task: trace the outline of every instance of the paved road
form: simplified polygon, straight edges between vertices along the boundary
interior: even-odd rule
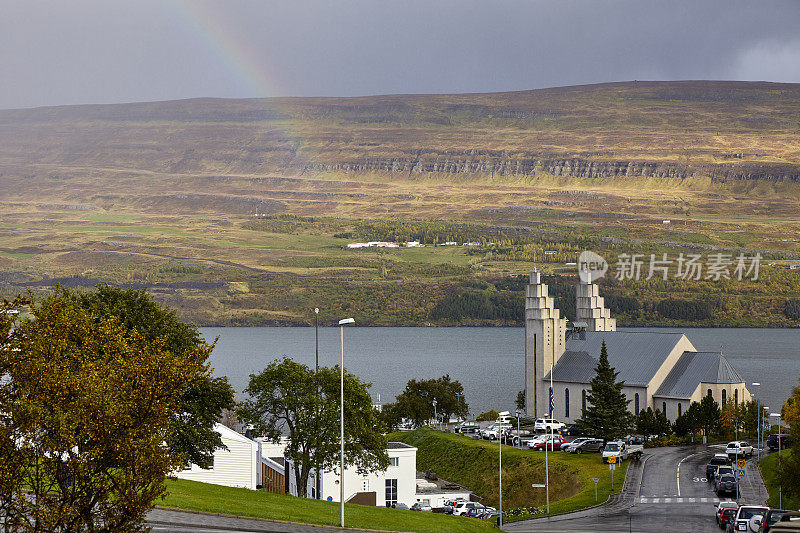
[[[267,521],[235,517],[177,511],[157,508],[148,513],[147,524],[156,533],[188,533],[192,532],[205,533],[228,533],[232,532],[247,533],[281,532],[292,533],[331,533],[339,528]]]
[[[510,524],[503,529],[510,532],[643,532],[664,531],[693,532],[720,532],[714,520],[714,507],[719,500],[705,479],[705,464],[710,456],[720,450],[703,446],[692,448],[664,448],[651,450],[652,455],[647,459],[638,496],[630,507],[624,509],[612,508],[579,518],[544,521],[532,521]],[[765,497],[761,489],[760,478],[752,476],[753,468],[748,468],[746,480],[742,485],[743,495],[742,501],[750,503],[763,502]]]

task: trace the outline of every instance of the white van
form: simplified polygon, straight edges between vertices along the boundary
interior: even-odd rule
[[[495,422],[504,425],[511,424],[515,419],[508,411],[504,411],[499,413],[498,417]]]

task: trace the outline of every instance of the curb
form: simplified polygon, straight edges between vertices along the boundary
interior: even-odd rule
[[[358,528],[342,528],[337,526],[322,524],[315,524],[282,520],[261,518],[242,515],[235,515],[184,509],[162,506],[155,506],[154,509],[166,511],[198,515],[231,519],[249,520],[266,523],[323,528],[342,531],[360,531],[372,533],[404,533],[391,530],[382,530]],[[215,525],[188,524],[185,522],[172,522],[161,520],[150,520],[146,519],[145,522],[149,524],[164,525],[178,525],[196,527],[207,529],[214,529],[232,531],[242,531],[241,527]]]

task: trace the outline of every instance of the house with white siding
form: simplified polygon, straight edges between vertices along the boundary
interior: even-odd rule
[[[215,450],[212,465],[207,470],[194,464],[188,465],[188,468],[172,473],[177,478],[234,487],[256,489],[261,483],[261,457],[260,444],[238,433],[219,423],[215,423],[214,429],[221,437],[223,443],[228,449],[222,448]]]

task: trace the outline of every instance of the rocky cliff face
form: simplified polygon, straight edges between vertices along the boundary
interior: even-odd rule
[[[503,176],[535,176],[541,174],[597,179],[619,177],[684,178],[702,176],[720,182],[735,180],[760,180],[800,182],[800,165],[780,164],[759,165],[755,164],[688,165],[641,161],[595,161],[577,158],[568,159],[537,157],[509,159],[496,156],[460,157],[430,155],[419,157],[353,160],[330,164],[312,163],[305,168],[320,170],[356,172],[380,171],[412,174],[429,173],[464,174],[489,174]]]

